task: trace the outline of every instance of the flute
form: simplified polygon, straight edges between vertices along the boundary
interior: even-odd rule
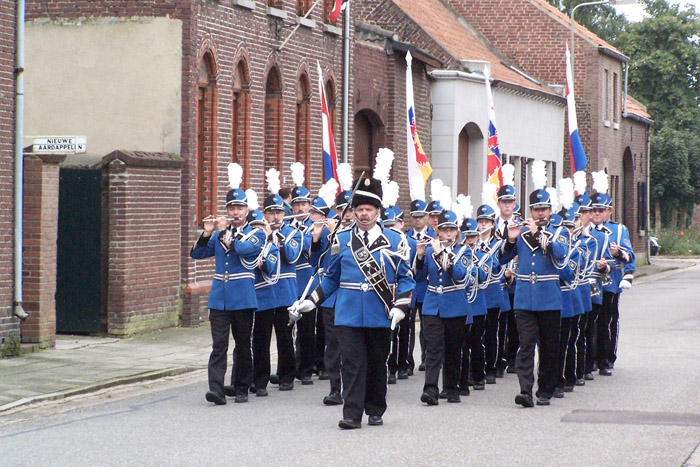
[[[285,216],[284,215],[283,220],[295,219],[298,218],[305,217],[309,215],[308,213],[299,213],[301,214],[296,214]]]

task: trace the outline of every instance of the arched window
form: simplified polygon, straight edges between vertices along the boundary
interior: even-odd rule
[[[617,205],[618,209],[622,207],[621,220],[627,226],[630,232],[634,232],[638,228],[636,224],[637,217],[635,210],[639,208],[636,204],[635,190],[637,187],[635,183],[634,166],[631,150],[628,146],[623,153],[623,187],[620,198]]]
[[[281,165],[282,157],[282,127],[283,123],[282,118],[282,94],[281,77],[276,66],[269,71],[266,82],[265,95],[264,124],[264,170],[271,168],[275,168],[282,171]]]
[[[354,158],[353,165],[355,179],[365,170],[366,175],[371,175],[374,167],[375,155],[379,148],[384,145],[384,127],[378,115],[369,109],[363,109],[355,115],[354,120],[355,143],[354,148]]]
[[[196,165],[196,214],[198,224],[205,217],[211,214],[216,216],[216,191],[217,187],[216,178],[216,118],[217,114],[216,107],[217,96],[216,91],[216,82],[214,57],[210,52],[206,52],[200,61],[198,73],[197,100],[197,142]]]
[[[310,154],[311,126],[310,103],[311,97],[309,77],[304,71],[301,75],[297,83],[296,94],[296,113],[295,136],[295,161],[305,164],[305,179],[308,188],[311,185],[310,174]]]
[[[336,147],[339,147],[338,142],[337,136],[338,134],[336,125],[337,125],[337,112],[336,99],[337,101],[336,91],[334,83],[332,79],[328,79],[325,84],[325,93],[327,102],[327,106],[329,115],[331,131],[333,135],[334,139],[336,143]]]
[[[232,113],[232,139],[231,143],[232,153],[232,162],[238,162],[243,168],[243,181],[242,186],[249,186],[250,168],[250,92],[249,69],[245,60],[241,59],[234,69],[233,80]]]

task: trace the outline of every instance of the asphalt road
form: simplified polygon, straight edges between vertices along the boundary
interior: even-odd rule
[[[455,404],[440,403],[438,407],[427,407],[420,403],[423,373],[389,387],[388,408],[382,428],[363,425],[362,430],[342,431],[337,428],[341,408],[322,406],[321,399],[328,391],[327,381],[281,393],[272,387],[268,398],[252,398],[248,404],[209,405],[204,399],[206,384],[204,373],[108,391],[73,400],[41,405],[0,419],[0,465],[219,465],[357,465],[380,464],[411,465],[676,466],[684,464],[700,440],[700,271],[695,269],[636,285],[622,296],[619,354],[613,377],[600,376],[548,407],[521,408],[512,401],[519,388],[513,374]]]

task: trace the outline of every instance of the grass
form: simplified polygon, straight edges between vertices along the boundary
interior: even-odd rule
[[[694,230],[689,230],[680,231],[668,230],[661,231],[658,237],[660,247],[659,254],[663,255],[680,256],[700,256],[700,233]]]

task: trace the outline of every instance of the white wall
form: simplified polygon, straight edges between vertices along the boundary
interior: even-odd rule
[[[181,20],[165,18],[134,18],[124,19],[105,18],[72,23],[38,21],[26,23],[26,50],[25,145],[31,144],[31,136],[60,135],[87,136],[88,154],[69,156],[65,164],[92,164],[111,151],[117,149],[180,153],[181,121],[182,27]]]

